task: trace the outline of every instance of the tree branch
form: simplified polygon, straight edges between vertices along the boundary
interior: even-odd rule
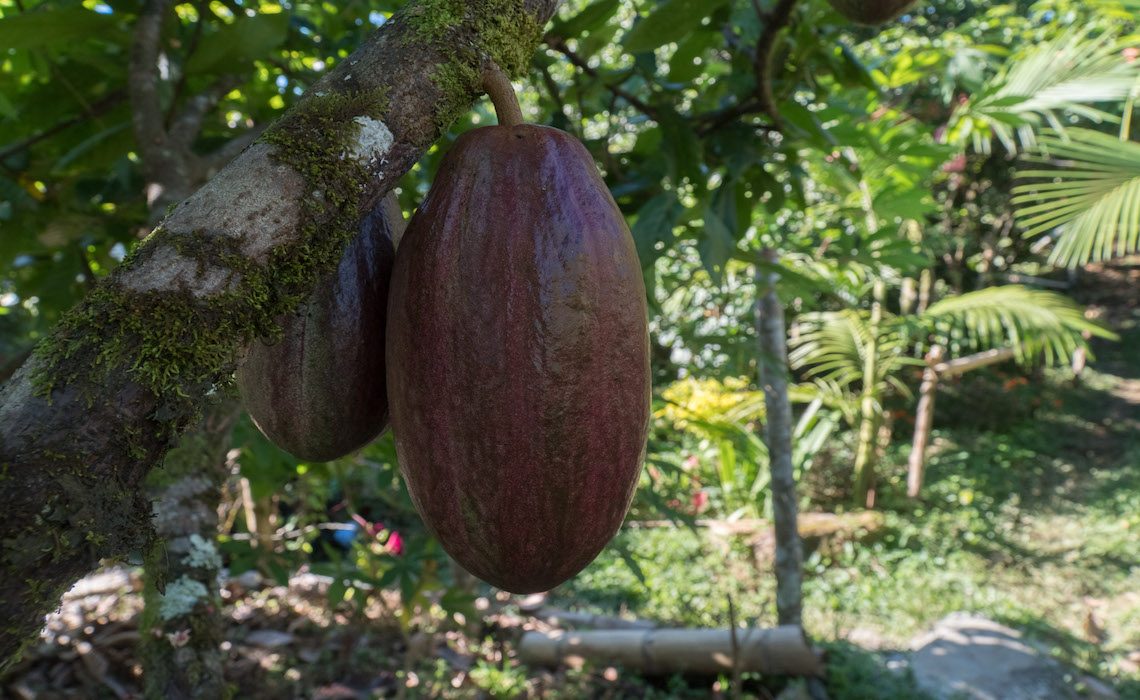
[[[790,23],[791,16],[796,0],[779,0],[773,10],[761,17],[764,23],[757,45],[754,57],[754,72],[757,83],[756,92],[759,109],[770,117],[774,125],[780,128],[782,121],[772,90],[772,61],[775,51],[777,38],[782,29]]]
[[[164,117],[159,94],[158,54],[163,22],[171,4],[171,0],[146,0],[135,26],[129,61],[128,85],[132,108],[132,123],[137,142],[144,161],[156,168],[162,167],[166,160],[167,133],[164,126]]]
[[[198,136],[205,118],[227,94],[244,83],[246,78],[239,75],[226,75],[219,78],[204,91],[187,100],[181,111],[171,124],[169,131],[171,142],[188,151]]]
[[[442,33],[419,20],[428,9],[420,2],[410,3],[321,79],[264,140],[249,148],[182,204],[77,308],[68,313],[34,356],[0,389],[0,463],[4,505],[0,515],[0,664],[13,659],[70,585],[102,559],[140,550],[153,537],[141,481],[181,433],[225,386],[239,356],[257,334],[271,331],[274,318],[310,293],[320,276],[335,266],[347,227],[384,196],[481,92],[477,77],[490,59],[511,71],[521,71],[519,47],[535,48],[558,0],[479,0]],[[132,62],[149,66],[149,32],[142,31]],[[153,10],[166,2],[150,2],[141,21],[157,31]],[[493,22],[482,16],[493,8],[508,15]],[[143,88],[138,98],[153,108],[153,93]],[[139,127],[154,136],[150,115]]]

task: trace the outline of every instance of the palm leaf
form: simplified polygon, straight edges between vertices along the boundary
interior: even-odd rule
[[[1058,293],[1015,285],[993,287],[944,299],[932,305],[917,319],[920,324],[924,324],[940,343],[964,345],[976,350],[1005,347],[1013,347],[1020,362],[1029,363],[1041,354],[1048,364],[1070,358],[1076,349],[1087,347],[1085,335],[1116,339],[1115,335],[1104,327],[1085,318],[1082,308],[1070,299]]]
[[[849,309],[840,311],[803,314],[797,322],[797,333],[792,337],[789,358],[792,367],[805,370],[805,375],[827,386],[843,390],[866,381],[863,375],[866,356],[872,345],[872,331],[869,312]],[[893,317],[888,316],[881,324],[875,345],[877,357],[875,382],[881,385],[888,385],[905,394],[909,390],[896,373],[902,366],[922,364],[918,360],[908,357],[901,324]]]
[[[1095,122],[1117,121],[1118,117],[1091,106],[1098,103],[1122,101],[1128,97],[1140,76],[1140,63],[1124,61],[1115,32],[1106,32],[1098,36],[1090,36],[1090,28],[1069,32],[1053,41],[1033,47],[1015,58],[976,95],[956,109],[950,120],[949,141],[963,146],[970,141],[978,152],[989,153],[992,138],[996,138],[1010,152],[1018,152],[1018,141],[1025,148],[1032,148],[1036,142],[1036,133],[1045,125],[1062,131],[1061,114],[1075,115]]]
[[[1052,262],[1075,267],[1093,260],[1102,260],[1140,251],[1140,144],[1086,129],[1070,128],[1063,135],[1052,131],[1042,135],[1037,153],[1026,158],[1030,162],[1052,165],[1050,169],[1030,169],[1019,172],[1021,183],[1013,188],[1013,201],[1018,222],[1028,237],[1061,229],[1058,242],[1051,255]]]

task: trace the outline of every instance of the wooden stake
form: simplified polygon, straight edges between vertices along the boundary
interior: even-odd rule
[[[908,463],[907,496],[915,499],[920,493],[924,478],[925,458],[931,432],[935,399],[939,376],[936,366],[941,362],[944,352],[942,346],[934,345],[925,357],[927,366],[924,372],[916,415],[913,443]]]
[[[932,370],[944,377],[954,376],[987,366],[1007,361],[1016,357],[1016,350],[1012,348],[998,348],[943,362],[936,363]]]

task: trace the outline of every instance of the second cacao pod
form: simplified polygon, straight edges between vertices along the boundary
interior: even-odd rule
[[[320,281],[311,296],[293,313],[281,318],[282,338],[271,346],[255,340],[236,376],[243,403],[257,426],[275,445],[303,460],[327,461],[348,455],[374,439],[389,424],[385,364],[385,335],[388,292],[394,258],[393,234],[401,214],[391,194],[362,219],[358,234],[350,241],[336,270]]]

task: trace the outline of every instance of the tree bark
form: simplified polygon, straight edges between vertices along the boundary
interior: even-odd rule
[[[230,431],[240,411],[234,402],[226,401],[209,410],[200,428],[186,435],[179,446],[167,454],[162,468],[150,474],[161,479],[155,512],[156,540],[145,558],[144,608],[140,642],[146,697],[167,700],[226,697],[222,644],[224,632],[218,581],[222,561],[215,543],[218,524],[217,509],[221,485],[227,476],[226,463]]]
[[[453,24],[442,26],[423,3],[411,3],[324,77],[283,120],[276,139],[266,138],[247,149],[193,196],[174,209],[160,227],[81,305],[67,314],[41,348],[0,391],[0,476],[5,504],[0,519],[0,660],[7,664],[36,632],[65,589],[102,559],[148,549],[153,536],[142,480],[230,378],[238,358],[255,336],[273,332],[272,319],[300,301],[338,260],[348,225],[385,195],[480,92],[478,77],[491,60],[509,71],[521,72],[558,0],[480,0],[454,4]],[[341,163],[337,173],[326,172],[329,163]]]
[[[911,498],[917,498],[924,482],[925,458],[931,433],[936,394],[939,376],[935,366],[942,361],[943,349],[940,345],[934,345],[927,354],[925,359],[927,366],[924,370],[917,409],[912,447],[908,462],[907,496]]]
[[[766,406],[765,433],[769,456],[775,537],[775,568],[777,580],[777,606],[778,620],[780,625],[800,625],[802,614],[802,544],[798,533],[797,520],[798,502],[792,456],[792,413],[788,390],[788,369],[784,310],[776,291],[778,273],[758,270],[756,275],[757,289],[755,320],[759,346],[759,368]],[[775,250],[766,249],[760,253],[762,260],[773,265],[779,261]]]

